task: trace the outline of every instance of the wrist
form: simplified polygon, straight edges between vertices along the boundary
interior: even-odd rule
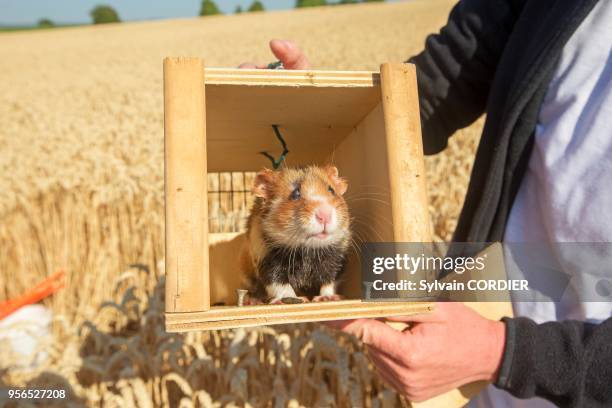
[[[490,382],[495,382],[499,373],[500,368],[502,364],[505,347],[506,327],[504,322],[500,321],[489,321],[488,333],[489,345],[485,354],[485,357],[483,379]]]

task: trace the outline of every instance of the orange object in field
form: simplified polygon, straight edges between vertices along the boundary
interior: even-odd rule
[[[0,320],[11,314],[23,306],[36,303],[52,294],[58,290],[64,287],[63,278],[65,274],[63,270],[59,270],[47,278],[17,299],[10,300],[0,303]]]

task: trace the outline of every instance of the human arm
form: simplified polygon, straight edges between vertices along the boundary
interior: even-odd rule
[[[520,398],[527,398],[538,396],[549,400],[560,406],[612,406],[612,317],[599,324],[593,324],[577,321],[550,322],[538,324],[527,318],[520,317],[505,320],[507,330],[503,362],[495,385]]]
[[[462,0],[453,8],[445,25],[438,34],[431,35],[427,38],[424,50],[407,61],[416,65],[424,149],[426,154],[437,153],[446,147],[448,138],[457,130],[469,125],[484,113],[489,93],[499,61],[521,11],[524,1],[520,0]]]
[[[480,380],[489,381],[519,398],[542,397],[562,406],[612,406],[612,317],[597,325],[578,321],[550,322],[539,325],[527,318],[504,318],[502,322],[486,319],[460,303],[438,303],[432,314],[398,317],[393,320],[411,323],[410,329],[400,332],[378,320],[364,319],[333,322],[332,326],[357,336],[366,344],[372,361],[383,379],[401,393],[413,401],[423,401],[465,384]]]

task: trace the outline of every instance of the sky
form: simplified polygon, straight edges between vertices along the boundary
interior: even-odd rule
[[[97,4],[108,4],[115,8],[122,20],[144,20],[165,18],[189,17],[198,15],[201,0],[0,0],[0,24],[21,25],[35,24],[40,18],[48,18],[57,23],[87,23],[91,21],[89,11]],[[226,13],[232,13],[239,3],[245,10],[253,0],[216,0],[217,5]],[[295,0],[262,0],[267,10],[292,8],[295,4]]]

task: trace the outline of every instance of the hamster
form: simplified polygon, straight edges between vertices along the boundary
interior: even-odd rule
[[[265,169],[256,174],[252,191],[256,199],[247,222],[246,242],[241,255],[241,263],[249,288],[249,305],[265,302],[280,303],[281,299],[300,297],[304,300],[322,301],[341,299],[336,293],[336,285],[345,265],[351,240],[349,211],[343,196],[348,186],[347,181],[339,176],[337,168],[331,165],[323,167],[313,166],[301,168],[282,168],[276,171]]]

